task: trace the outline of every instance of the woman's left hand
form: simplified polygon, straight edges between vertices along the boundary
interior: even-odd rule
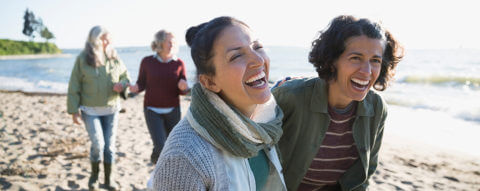
[[[122,83],[116,83],[115,85],[114,83],[113,91],[117,92],[118,93],[122,92],[124,88],[123,87]]]

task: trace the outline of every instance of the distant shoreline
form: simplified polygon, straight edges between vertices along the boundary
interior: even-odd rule
[[[65,58],[70,57],[73,55],[71,54],[65,54],[62,53],[58,54],[36,54],[18,55],[0,55],[0,60],[13,60],[30,59],[37,59],[56,58]]]
[[[20,90],[1,90],[0,88],[0,93],[21,93],[25,95],[32,96],[66,96],[67,94],[68,93],[63,93],[45,92],[31,92]]]

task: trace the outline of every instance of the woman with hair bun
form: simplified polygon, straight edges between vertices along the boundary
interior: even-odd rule
[[[117,55],[116,51],[111,45],[110,33],[103,26],[95,26],[90,30],[85,47],[76,60],[69,81],[67,100],[67,111],[72,117],[74,123],[80,124],[79,119],[81,116],[85,125],[91,141],[90,158],[92,170],[88,183],[89,190],[94,190],[98,188],[98,182],[99,166],[103,157],[104,162],[105,180],[106,189],[115,190],[119,188],[114,180],[115,146],[116,134],[118,123],[118,113],[121,108],[120,103],[120,95],[126,98],[127,93],[126,88],[130,81],[127,69]]]
[[[270,61],[264,50],[262,45],[245,23],[230,17],[219,17],[210,21],[191,28],[187,31],[186,40],[191,49],[191,54],[197,70],[198,81],[192,89],[192,102],[186,115],[175,127],[168,138],[155,168],[153,181],[155,190],[204,190],[223,191],[286,190],[283,179],[282,170],[275,146],[282,134],[281,121],[283,114],[269,90],[268,83]]]
[[[180,102],[179,95],[185,95],[188,91],[188,86],[186,80],[186,71],[184,62],[179,58],[177,58],[178,47],[173,33],[165,30],[160,30],[155,35],[150,48],[156,53],[142,59],[139,73],[136,85],[130,86],[130,91],[136,93],[141,92],[145,90],[144,103],[144,113],[145,119],[153,144],[153,148],[150,159],[151,163],[155,164],[162,150],[165,141],[173,127],[178,123],[181,117]]]

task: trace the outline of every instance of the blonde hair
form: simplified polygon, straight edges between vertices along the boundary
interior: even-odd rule
[[[86,42],[84,51],[87,53],[86,58],[87,64],[88,64],[94,67],[97,67],[104,64],[105,56],[109,59],[117,59],[117,53],[115,49],[111,46],[110,45],[105,48],[105,51],[103,48],[101,40],[101,37],[106,34],[109,34],[108,29],[107,31],[105,27],[97,25],[93,27],[90,31]]]
[[[154,39],[151,44],[151,49],[154,51],[162,51],[162,43],[166,40],[169,35],[173,37],[175,37],[172,32],[165,30],[161,29],[163,30],[158,31],[154,36]],[[176,54],[175,49],[176,51],[176,47],[175,46],[172,52],[175,54]]]

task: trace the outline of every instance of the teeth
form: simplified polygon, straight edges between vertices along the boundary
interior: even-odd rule
[[[260,87],[264,85],[266,83],[262,80],[259,84],[255,85],[255,87]]]
[[[361,80],[354,78],[350,79],[356,83],[360,84],[361,85],[366,85],[370,82],[367,80]]]
[[[257,75],[253,76],[246,81],[245,83],[250,83],[265,77],[265,72],[263,71]]]

